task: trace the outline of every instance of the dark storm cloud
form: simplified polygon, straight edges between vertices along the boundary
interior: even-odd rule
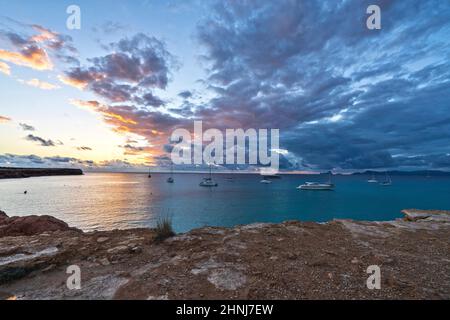
[[[450,102],[450,63],[448,57],[450,41],[447,35],[450,30],[450,6],[440,1],[349,1],[337,3],[333,1],[282,1],[269,1],[217,2],[211,17],[199,24],[198,37],[207,50],[204,60],[209,64],[210,75],[206,82],[217,96],[206,105],[198,108],[195,114],[211,126],[221,128],[232,127],[281,128],[281,148],[288,149],[290,166],[325,169],[338,167],[349,169],[404,167],[414,164],[418,167],[449,166],[445,154],[450,153],[450,116],[448,110]],[[367,16],[366,9],[369,4],[378,4],[382,11],[382,30],[368,30],[365,25]]]
[[[24,138],[29,141],[38,142],[41,146],[48,147],[52,147],[56,146],[56,144],[53,140],[49,139],[47,140],[38,136],[37,136],[30,134]]]

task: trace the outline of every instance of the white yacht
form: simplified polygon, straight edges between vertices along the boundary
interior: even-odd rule
[[[209,167],[209,177],[207,178],[203,178],[199,185],[203,187],[217,187],[218,185],[219,184],[212,179],[211,164]]]
[[[367,180],[368,183],[378,183],[378,180],[376,179],[374,174],[373,173],[371,179]]]
[[[316,191],[325,190],[334,190],[334,184],[328,183],[309,182],[305,182],[307,183],[301,185],[296,189],[305,190],[318,190]]]
[[[331,174],[330,172],[330,177],[328,182],[327,183],[311,182],[306,182],[303,184],[297,187],[297,189],[304,190],[322,191],[323,190],[334,190],[335,185],[331,182]]]
[[[381,186],[390,186],[392,185],[392,181],[390,177],[386,171],[386,180],[380,183]]]

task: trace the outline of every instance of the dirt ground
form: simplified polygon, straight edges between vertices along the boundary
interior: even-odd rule
[[[0,238],[0,299],[450,299],[450,212],[405,210],[406,218],[388,222],[363,222],[340,220],[324,223],[287,222],[279,224],[256,224],[227,228],[201,228],[159,242],[155,241],[155,231],[148,229],[118,230],[105,232],[83,233],[72,231],[59,231],[37,235]],[[68,277],[67,268],[72,265],[80,266],[81,273],[81,289],[69,290],[66,284]],[[367,268],[372,265],[380,266],[381,273],[381,288],[370,290],[366,284],[368,277]]]

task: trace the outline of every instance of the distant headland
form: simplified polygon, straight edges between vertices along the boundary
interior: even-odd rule
[[[56,168],[26,168],[4,167],[0,167],[0,179],[24,178],[44,176],[49,176],[72,175],[83,175],[83,171],[80,169]]]

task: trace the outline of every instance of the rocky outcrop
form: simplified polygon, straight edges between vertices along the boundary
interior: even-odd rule
[[[28,236],[40,234],[46,232],[63,231],[67,231],[71,230],[76,231],[77,229],[69,227],[67,223],[51,216],[44,215],[42,216],[9,217],[4,212],[0,211],[0,237],[15,236]]]
[[[0,290],[4,297],[22,299],[450,299],[450,242],[450,214],[446,212],[423,212],[429,217],[412,221],[406,219],[384,222],[341,220],[319,223],[293,221],[276,224],[261,223],[229,228],[205,227],[158,242],[154,231],[150,229],[117,230],[87,233],[60,231],[38,235],[0,238]],[[66,285],[68,266],[79,265],[82,275],[81,290],[69,290]],[[375,264],[381,268],[381,290],[369,290],[366,285],[368,277],[367,268]]]
[[[16,168],[0,167],[0,179],[23,178],[35,177],[44,176],[51,176],[72,175],[84,175],[81,169],[54,168]]]

